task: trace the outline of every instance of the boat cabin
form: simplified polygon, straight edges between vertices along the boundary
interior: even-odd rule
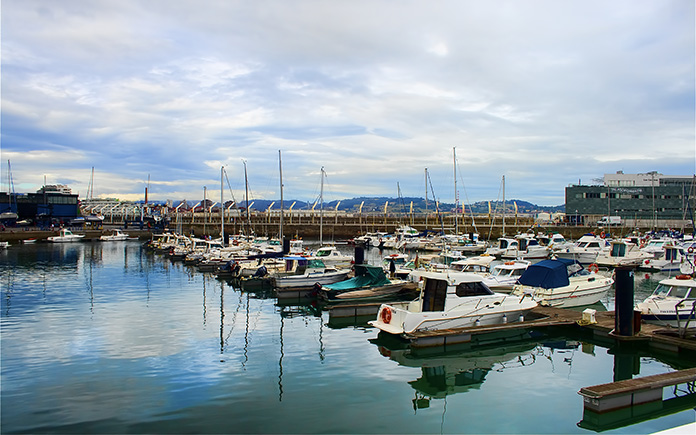
[[[486,296],[495,294],[482,282],[481,277],[475,275],[463,274],[455,279],[448,280],[448,275],[442,275],[438,276],[427,274],[423,274],[424,281],[422,293],[422,311],[445,311],[446,307],[447,294],[453,294],[460,298]]]

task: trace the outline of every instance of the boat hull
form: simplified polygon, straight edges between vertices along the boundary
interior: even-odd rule
[[[413,304],[418,304],[419,300],[406,304],[382,304],[376,320],[368,323],[387,333],[398,335],[419,332],[471,327],[495,325],[522,321],[527,313],[538,304],[529,298],[518,298],[500,294],[459,305],[456,310],[423,312],[413,310]],[[389,310],[389,314],[384,314],[383,310]]]
[[[524,286],[517,286],[514,292],[517,294],[529,294],[541,305],[562,308],[576,307],[595,304],[605,298],[614,281],[605,277],[600,285],[589,287],[582,287],[572,283],[568,286],[548,289]]]
[[[313,273],[305,275],[294,275],[277,278],[274,279],[273,284],[276,287],[280,289],[297,288],[310,288],[317,283],[324,285],[332,284],[346,279],[350,271],[346,270],[347,271],[342,271],[327,273]]]

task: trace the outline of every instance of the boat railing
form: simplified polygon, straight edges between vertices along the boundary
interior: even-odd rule
[[[683,330],[681,327],[679,308],[679,306],[683,304],[688,299],[681,299],[675,306],[675,310],[678,330],[681,338],[685,338],[689,323],[696,318],[696,300],[692,302],[692,305],[685,324]]]

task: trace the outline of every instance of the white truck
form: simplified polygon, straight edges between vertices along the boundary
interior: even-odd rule
[[[598,226],[620,226],[622,222],[621,221],[621,217],[619,216],[603,216],[597,223]]]

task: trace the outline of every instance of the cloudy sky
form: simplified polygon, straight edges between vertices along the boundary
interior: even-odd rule
[[[696,172],[695,119],[695,13],[693,0],[520,0],[516,1],[278,0],[140,0],[2,0],[2,191],[8,190],[8,159],[16,192],[33,192],[44,184],[65,183],[84,198],[91,183],[94,196],[141,200],[149,180],[149,199],[200,200],[206,186],[209,198],[219,198],[221,166],[225,168],[235,198],[243,200],[245,161],[252,199],[279,199],[279,150],[282,156],[285,199],[315,200],[320,192],[320,169],[325,167],[324,200],[365,196],[425,196],[425,168],[433,184],[428,197],[454,202],[454,147],[456,151],[458,195],[462,203],[501,198],[501,178],[506,177],[506,197],[547,205],[564,204],[564,187],[575,182],[593,183],[605,173],[657,171],[669,175],[690,175]]]

